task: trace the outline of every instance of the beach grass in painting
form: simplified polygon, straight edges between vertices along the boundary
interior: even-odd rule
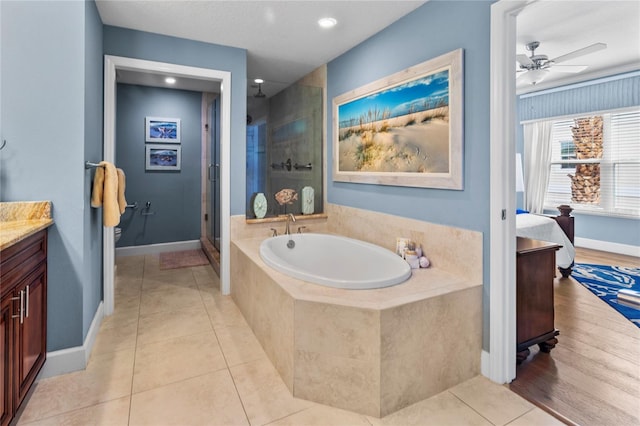
[[[450,173],[449,145],[450,134],[449,127],[449,105],[450,71],[445,69],[374,93],[338,106],[338,169],[342,172],[377,172]]]

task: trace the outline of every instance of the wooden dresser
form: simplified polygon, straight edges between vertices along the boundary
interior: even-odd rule
[[[46,354],[47,308],[47,229],[37,232],[5,248],[0,251],[0,341],[2,345],[0,352],[0,375],[2,386],[0,392],[0,422],[2,426],[9,424],[45,362]]]
[[[549,352],[556,345],[559,332],[554,325],[554,284],[555,272],[556,252],[561,246],[557,244],[525,238],[517,237],[516,276],[516,294],[517,340],[517,363],[519,364],[527,358],[530,352],[528,348],[533,345],[538,344],[542,352]]]

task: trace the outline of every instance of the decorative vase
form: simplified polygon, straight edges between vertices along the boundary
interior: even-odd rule
[[[314,190],[311,186],[307,186],[302,189],[302,213],[306,215],[307,214],[314,214]]]
[[[253,208],[256,218],[260,219],[265,217],[267,210],[267,201],[265,195],[262,193],[256,193],[253,203]]]

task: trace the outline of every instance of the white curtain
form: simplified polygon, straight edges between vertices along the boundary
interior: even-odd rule
[[[544,202],[545,194],[547,190],[550,172],[551,150],[551,142],[552,122],[548,121],[524,123],[524,182],[525,186],[524,199],[524,208],[532,213],[543,213]]]

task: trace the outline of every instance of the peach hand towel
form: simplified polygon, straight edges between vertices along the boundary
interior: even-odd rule
[[[120,212],[118,202],[118,175],[115,166],[109,162],[103,161],[98,164],[104,167],[103,207],[103,225],[106,227],[112,227],[118,225],[120,221]]]
[[[92,192],[91,205],[92,207],[97,208],[101,207],[103,203],[104,179],[104,167],[97,167],[95,173]]]
[[[123,170],[117,167],[118,185],[118,201],[119,211],[122,215],[125,211],[127,203],[125,196],[125,192],[126,182],[125,175]]]

